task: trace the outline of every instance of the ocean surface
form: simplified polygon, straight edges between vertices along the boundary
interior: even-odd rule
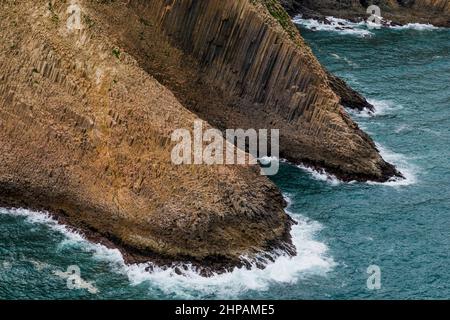
[[[299,255],[293,258],[281,257],[264,270],[240,270],[204,279],[192,271],[180,276],[172,270],[157,270],[153,273],[146,273],[144,265],[125,266],[119,252],[89,242],[44,214],[20,209],[14,210],[0,209],[0,299],[163,299],[188,298],[211,299],[221,298],[274,299],[383,299],[450,298],[450,30],[421,25],[375,30],[369,30],[362,25],[333,20],[334,25],[324,25],[314,21],[297,19],[303,35],[319,59],[329,70],[345,79],[376,105],[375,115],[351,112],[352,117],[374,138],[385,158],[398,166],[407,180],[384,183],[343,183],[333,177],[283,163],[280,173],[273,178],[291,204],[287,210],[300,223],[291,231]],[[381,289],[368,290],[368,266],[377,266],[381,273]],[[351,28],[342,30],[342,23]]]

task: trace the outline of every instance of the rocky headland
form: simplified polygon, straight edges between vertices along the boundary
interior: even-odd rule
[[[272,0],[195,1],[139,0],[16,1],[2,0],[0,15],[0,191],[0,205],[47,210],[63,222],[80,230],[93,239],[121,249],[128,262],[153,261],[162,265],[187,261],[219,271],[240,264],[242,255],[252,258],[276,249],[295,255],[289,232],[293,222],[283,210],[286,204],[278,189],[268,178],[261,176],[257,165],[226,166],[174,165],[171,161],[171,134],[176,129],[193,127],[194,120],[203,119],[212,127],[221,129],[232,128],[280,129],[280,155],[290,161],[326,170],[344,180],[371,180],[383,182],[399,174],[393,166],[383,160],[371,138],[350,119],[343,107],[370,108],[366,100],[325,70],[319,63],[278,1]],[[68,21],[74,13],[73,5],[80,9],[80,27]]]
[[[327,21],[323,18],[330,16],[356,21],[366,20],[368,17],[366,10],[372,4],[380,7],[382,16],[385,22],[389,22],[393,25],[404,25],[410,23],[415,23],[430,24],[440,27],[450,27],[450,0],[281,0],[282,4],[292,16],[302,14],[304,18],[313,19],[317,19],[321,21]]]

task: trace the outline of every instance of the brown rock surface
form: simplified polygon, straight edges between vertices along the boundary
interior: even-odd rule
[[[369,103],[363,96],[349,87],[345,81],[335,76],[329,72],[326,73],[328,77],[330,86],[335,93],[339,96],[341,100],[340,99],[341,104],[348,108],[349,108],[361,111],[367,110],[373,112],[375,107]]]
[[[130,261],[147,257],[208,262],[218,261],[236,264],[242,254],[252,255],[260,251],[289,244],[290,219],[283,211],[285,202],[273,183],[261,176],[258,166],[175,166],[171,162],[170,154],[173,144],[170,139],[172,131],[178,128],[191,128],[197,117],[182,106],[172,93],[141,69],[131,56],[122,51],[118,54],[117,44],[111,41],[100,25],[78,31],[68,31],[65,22],[66,1],[58,1],[49,9],[46,1],[20,2],[3,2],[0,14],[0,71],[0,204],[47,209],[61,217],[69,224],[106,238],[135,255]],[[80,2],[86,18],[94,24],[95,11],[90,11],[89,2]]]
[[[443,27],[450,27],[450,0],[280,0],[291,15],[302,13],[306,16],[304,17],[321,19],[325,16],[331,16],[354,20],[367,19],[366,9],[369,5],[374,4],[380,6],[383,18],[390,20],[396,24],[419,23],[427,23]]]
[[[171,133],[178,128],[190,128],[199,116],[218,128],[280,128],[282,156],[290,160],[325,168],[345,179],[385,181],[397,172],[381,158],[372,141],[346,114],[328,83],[328,77],[279,5],[273,1],[255,2],[248,0],[224,1],[220,0],[198,1],[132,0],[127,7],[124,1],[73,0],[82,8],[82,30],[73,30],[66,25],[68,1],[23,1],[1,0],[0,20],[0,204],[46,209],[63,217],[64,221],[89,233],[105,238],[132,254],[128,261],[152,258],[167,262],[172,260],[237,264],[241,255],[251,255],[280,246],[291,252],[289,232],[292,221],[283,211],[284,199],[271,181],[259,175],[258,166],[174,166],[171,162]]]

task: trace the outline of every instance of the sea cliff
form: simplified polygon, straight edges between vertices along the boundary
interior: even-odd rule
[[[2,0],[0,15],[0,163],[0,205],[46,210],[91,238],[121,249],[129,262],[153,260],[163,265],[187,261],[217,270],[241,264],[241,256],[255,257],[264,252],[281,249],[289,254],[295,254],[289,233],[292,221],[284,211],[286,203],[274,183],[259,174],[257,165],[229,166],[173,165],[170,156],[174,144],[170,138],[173,130],[190,127],[201,118],[215,128],[275,128],[281,130],[281,156],[291,161],[327,170],[345,180],[369,180],[384,181],[398,174],[394,167],[383,160],[369,136],[359,129],[344,111],[341,100],[330,84],[330,77],[318,62],[278,2],[241,0],[179,1],[145,0],[117,1],[32,1],[22,2]],[[81,9],[80,28],[67,22],[75,12],[68,5]]]

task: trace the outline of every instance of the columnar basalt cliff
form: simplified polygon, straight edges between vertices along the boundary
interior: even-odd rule
[[[90,236],[107,239],[126,250],[128,261],[151,259],[162,262],[187,260],[213,266],[220,262],[219,266],[237,264],[241,255],[253,255],[263,250],[282,247],[292,253],[289,235],[291,220],[283,211],[285,201],[272,182],[261,176],[257,166],[174,166],[171,161],[171,133],[178,128],[191,128],[197,117],[182,106],[172,93],[141,69],[133,57],[120,50],[95,21],[95,6],[91,9],[88,2],[80,2],[86,27],[82,30],[70,30],[65,22],[67,18],[65,1],[55,1],[48,7],[48,1],[3,2],[0,14],[0,71],[0,205],[47,209],[68,224],[80,228]]]
[[[395,24],[420,23],[427,23],[444,27],[450,27],[450,0],[281,0],[282,4],[291,15],[302,13],[305,18],[314,18],[321,19],[325,16],[331,16],[355,20],[367,19],[366,8],[373,4],[377,5],[381,8],[382,17],[393,22]]]
[[[283,210],[285,202],[273,183],[260,175],[258,166],[173,166],[170,156],[173,144],[169,136],[177,128],[190,128],[199,117],[218,128],[281,128],[281,154],[290,160],[324,168],[346,179],[385,181],[398,172],[381,158],[372,141],[347,115],[329,84],[329,78],[306,45],[277,1],[223,0],[197,1],[186,0],[118,1],[16,1],[2,0],[0,15],[0,174],[0,205],[29,207],[48,210],[67,223],[81,229],[90,236],[109,241],[127,253],[128,261],[155,260],[164,263],[188,260],[215,268],[238,264],[242,255],[253,256],[261,252],[280,247],[293,254],[289,233],[292,222]],[[75,9],[67,10],[70,3],[81,9],[81,29],[68,21]]]
[[[135,0],[130,3],[129,10],[118,10],[119,6],[108,5],[98,6],[103,15],[102,24],[108,25],[110,34],[114,34],[125,50],[135,56],[142,67],[170,89],[186,107],[219,128],[273,128],[281,130],[281,156],[291,161],[325,169],[345,180],[367,180],[386,181],[398,172],[381,158],[372,141],[347,115],[342,107],[340,99],[331,89],[327,74],[315,58],[286,13],[277,1],[260,1],[238,0],[225,2],[220,0],[200,1],[153,1]],[[106,23],[114,16],[114,25]]]

